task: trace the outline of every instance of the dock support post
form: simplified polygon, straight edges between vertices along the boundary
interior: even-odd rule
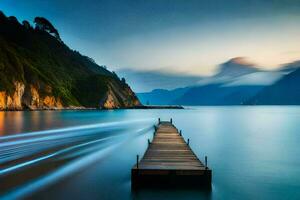
[[[158,119],[158,123],[159,125],[161,121],[159,117]]]
[[[187,144],[189,147],[189,143],[190,139],[187,140]]]
[[[136,164],[137,170],[139,168],[139,164],[138,166],[139,160],[139,155],[137,155],[136,160]]]
[[[170,122],[172,125],[172,118],[170,118]]]
[[[207,164],[207,156],[205,156],[205,168],[208,169]]]
[[[179,135],[182,136],[182,131],[181,129]]]

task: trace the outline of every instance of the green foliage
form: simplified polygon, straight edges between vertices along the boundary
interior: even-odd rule
[[[27,20],[23,20],[22,25],[27,29],[32,29],[31,25],[30,24]]]
[[[91,107],[97,107],[101,104],[100,100],[103,99],[108,89],[109,77],[104,76],[100,75],[92,75],[87,77],[77,80],[76,84],[74,85],[73,92],[76,98],[79,99],[79,104],[84,105]],[[90,92],[90,91],[94,91],[95,92]],[[84,98],[80,97],[84,96]]]
[[[23,25],[15,22],[15,18],[7,19],[4,14],[0,12],[0,90],[4,90],[10,92],[14,90],[14,81],[22,81],[27,85],[31,84],[39,86],[40,95],[47,95],[51,94],[61,98],[65,105],[98,106],[108,89],[107,85],[111,82],[117,83],[121,88],[122,84],[117,75],[98,65],[90,58],[82,55],[78,52],[72,50],[62,42],[58,40],[47,32],[28,28],[28,22],[24,22]],[[47,91],[47,86],[51,86],[52,91]],[[48,24],[48,28],[54,29],[53,25],[52,27]]]

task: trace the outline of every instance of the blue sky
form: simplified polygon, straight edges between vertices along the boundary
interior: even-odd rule
[[[247,1],[241,0],[186,0],[143,0],[131,1],[125,0],[119,1],[109,0],[105,1],[87,0],[83,1],[79,0],[68,1],[64,0],[0,0],[0,9],[7,15],[15,15],[20,21],[26,19],[33,21],[34,16],[43,16],[49,19],[58,29],[62,38],[70,47],[78,50],[82,53],[95,59],[97,63],[106,65],[113,70],[128,68],[139,70],[159,70],[168,72],[206,75],[214,73],[218,64],[237,56],[244,56],[261,66],[268,69],[273,69],[280,65],[300,58],[300,1],[292,0],[251,0]]]

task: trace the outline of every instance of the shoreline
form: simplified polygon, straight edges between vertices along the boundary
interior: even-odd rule
[[[127,109],[184,109],[184,107],[179,105],[144,105],[140,106],[136,106],[129,108],[124,108]]]
[[[166,106],[152,105],[154,106],[146,105],[148,106],[142,105],[140,106],[127,107],[115,108],[105,108],[87,107],[73,107],[55,108],[46,108],[28,109],[8,109],[0,110],[0,112],[6,112],[25,111],[64,111],[69,110],[73,111],[77,110],[81,111],[82,110],[100,110],[98,111],[105,110],[116,110],[135,109],[184,109],[184,107],[182,106],[164,105]]]

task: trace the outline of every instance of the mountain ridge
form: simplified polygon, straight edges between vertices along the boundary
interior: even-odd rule
[[[249,61],[244,57],[235,57],[224,63],[219,66],[219,70],[217,74],[214,75],[214,77],[234,77],[243,75],[247,74],[262,71],[256,67],[254,63],[252,63]]]
[[[0,59],[0,110],[47,109],[80,108],[86,107],[101,108],[119,108],[132,107],[141,105],[138,99],[124,79],[120,79],[116,74],[96,64],[91,58],[82,55],[77,51],[72,50],[59,39],[57,37],[58,33],[54,35],[37,27],[33,28],[26,20],[21,25],[15,17],[6,17],[1,11],[0,16]]]
[[[298,70],[300,70],[300,62],[298,61],[287,64],[276,70],[269,71],[259,69],[255,64],[248,61],[241,57],[230,59],[230,60],[220,65],[219,70],[216,74],[210,77],[204,78],[197,84],[182,88],[178,88],[181,93],[177,93],[178,89],[163,91],[157,90],[147,93],[139,93],[137,94],[143,103],[149,102],[158,104],[183,105],[236,105],[277,104],[300,104],[300,96],[294,95],[293,100],[287,98],[293,96],[292,91],[288,88],[288,84],[283,84],[285,86],[280,86],[280,89],[275,89],[277,85],[282,85],[282,79],[288,79],[284,82],[288,82],[289,77]],[[298,76],[300,77],[300,72],[294,76],[293,88],[294,88],[296,94],[300,88],[297,89],[297,84],[300,80],[295,80]],[[283,101],[284,97],[280,97],[280,95],[284,95],[287,90],[286,101]],[[269,97],[273,96],[273,100]],[[161,100],[157,100],[158,96]],[[283,99],[281,101],[277,99]]]
[[[264,88],[263,90],[253,97],[247,101],[247,104],[254,105],[300,105],[300,85],[299,87],[300,79],[300,62],[296,63],[293,63],[292,67],[297,70],[295,70],[285,76],[274,84]]]

